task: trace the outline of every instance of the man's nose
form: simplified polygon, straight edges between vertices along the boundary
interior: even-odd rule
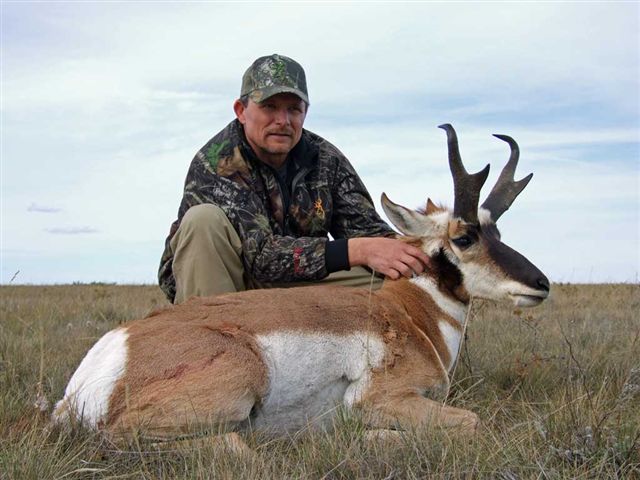
[[[289,113],[287,109],[286,108],[276,109],[275,117],[276,123],[284,125],[288,125],[290,122]]]

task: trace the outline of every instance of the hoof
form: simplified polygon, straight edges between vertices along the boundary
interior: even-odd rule
[[[460,429],[462,433],[473,435],[477,433],[481,424],[480,419],[478,415],[472,412],[467,412],[460,424]]]

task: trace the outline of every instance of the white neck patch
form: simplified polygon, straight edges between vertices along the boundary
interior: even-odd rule
[[[459,330],[446,321],[442,320],[437,323],[450,355],[450,360],[449,365],[446,365],[447,370],[450,371],[456,361],[462,338],[462,330]]]
[[[467,309],[466,305],[442,293],[438,288],[435,282],[430,278],[426,276],[418,276],[410,280],[410,282],[422,289],[431,297],[439,308],[458,322],[463,325],[466,317]]]

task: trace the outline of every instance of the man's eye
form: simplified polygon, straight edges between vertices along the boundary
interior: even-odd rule
[[[456,246],[463,249],[468,247],[473,243],[473,239],[469,236],[468,235],[464,235],[462,236],[451,240]]]

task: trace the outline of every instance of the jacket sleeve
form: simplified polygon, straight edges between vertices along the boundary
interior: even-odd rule
[[[379,215],[375,209],[372,199],[366,188],[353,167],[345,156],[335,149],[337,163],[332,197],[334,209],[330,233],[334,238],[377,237],[383,236],[388,237],[395,236],[395,232]]]
[[[295,237],[276,235],[271,228],[265,207],[259,196],[244,184],[205,170],[203,163],[194,159],[185,186],[185,190],[179,213],[180,219],[191,206],[203,203],[211,203],[220,207],[233,225],[242,242],[244,267],[256,281],[273,283],[321,279],[328,274],[325,262],[326,237]]]

